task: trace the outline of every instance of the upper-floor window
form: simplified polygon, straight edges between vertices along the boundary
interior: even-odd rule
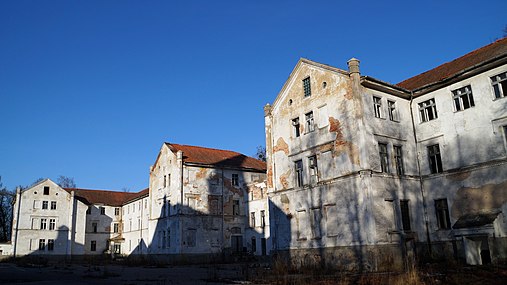
[[[495,98],[499,98],[506,97],[507,95],[507,72],[503,72],[503,73],[491,77],[492,85],[494,90]]]
[[[47,220],[46,218],[42,218],[40,221],[40,229],[42,230],[46,230],[47,228]]]
[[[381,98],[376,96],[373,96],[374,110],[374,114],[376,118],[381,118],[381,108],[382,110]]]
[[[39,250],[44,251],[45,249],[45,239],[39,239]]]
[[[379,148],[379,154],[380,158],[381,170],[382,172],[389,173],[389,161],[387,149],[387,144],[381,143],[378,144]]]
[[[402,146],[393,146],[394,152],[394,157],[396,165],[396,171],[397,175],[404,175],[403,159]]]
[[[411,226],[409,210],[409,201],[407,200],[400,200],[400,210],[401,214],[402,226],[403,231],[408,232],[406,231],[411,231]]]
[[[42,204],[42,209],[48,209],[48,201],[43,201]]]
[[[439,229],[449,229],[451,228],[449,212],[447,201],[447,199],[438,199],[436,200],[435,201],[435,211]]]
[[[114,223],[113,226],[113,232],[115,233],[119,233],[119,223]]]
[[[296,118],[292,120],[292,124],[294,131],[295,137],[299,137],[300,135],[300,127],[299,118]]]
[[[434,145],[428,146],[428,156],[430,169],[431,173],[439,173],[443,171],[442,166],[441,155],[438,143]]]
[[[388,100],[387,102],[388,104],[388,110],[389,120],[394,121],[398,121],[398,113],[396,107],[396,103],[397,102]]]
[[[49,251],[53,251],[54,249],[54,239],[48,239],[47,250]]]
[[[310,112],[305,114],[306,126],[307,133],[312,132],[313,132],[315,127],[314,126],[314,121],[313,112]]]
[[[43,190],[43,195],[49,195],[50,186],[49,188],[49,186],[45,186]]]
[[[165,188],[167,185],[167,177],[165,174],[163,177],[163,187]]]
[[[235,186],[239,186],[239,175],[237,174],[232,174],[232,185]]]
[[[99,223],[95,222],[93,223],[92,224],[92,232],[96,233],[97,232],[98,224]]]
[[[92,240],[90,244],[90,251],[96,251],[96,241],[94,240]]]
[[[461,111],[475,106],[471,87],[470,85],[463,87],[452,91],[455,108],[455,111]]]
[[[115,216],[119,216],[120,214],[120,208],[116,207],[115,210]]]
[[[318,180],[318,169],[317,158],[314,154],[313,156],[308,157],[309,169],[310,174],[310,178],[312,182],[317,182]]]
[[[311,90],[310,77],[306,77],[308,78],[303,79],[303,83],[304,97],[308,97],[311,96]]]
[[[419,110],[421,121],[421,122],[425,122],[438,118],[436,106],[434,98],[433,98],[426,101],[419,103]]]
[[[51,201],[51,210],[56,210],[57,209],[56,205],[57,207],[57,201]]]
[[[233,200],[233,215],[240,215],[240,205],[239,200]]]
[[[89,214],[87,215],[91,214],[92,206],[88,206],[87,211],[86,209],[86,214]]]
[[[260,212],[261,222],[260,220],[261,226],[262,227],[264,228],[265,226],[265,210],[261,210]]]
[[[105,207],[100,207],[100,213],[101,215],[105,215]]]
[[[298,187],[302,187],[303,185],[303,165],[302,160],[299,160],[295,162],[295,166],[296,182],[296,186]]]
[[[250,227],[254,228],[256,224],[255,217],[255,212],[251,212],[250,215]]]
[[[56,219],[50,219],[49,226],[49,230],[54,230],[56,227]]]

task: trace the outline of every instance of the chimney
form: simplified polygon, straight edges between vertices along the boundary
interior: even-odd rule
[[[360,61],[359,60],[355,58],[351,58],[347,63],[348,65],[349,73],[353,74],[356,73],[360,74],[359,65]]]

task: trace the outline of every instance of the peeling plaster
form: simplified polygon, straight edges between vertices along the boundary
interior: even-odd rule
[[[507,203],[507,181],[505,181],[499,184],[487,184],[477,188],[462,188],[458,190],[452,206],[451,207],[451,216],[456,219],[466,214],[478,213],[486,211],[489,211],[501,208],[503,204]]]

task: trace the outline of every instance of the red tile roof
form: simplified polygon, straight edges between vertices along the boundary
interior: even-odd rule
[[[410,90],[418,89],[429,84],[435,83],[442,81],[476,65],[492,60],[499,57],[507,55],[507,36],[490,44],[475,50],[461,57],[449,62],[443,64],[435,68],[396,84],[401,87]]]
[[[237,152],[226,150],[222,150],[202,147],[165,143],[175,154],[178,150],[183,152],[183,160],[187,163],[192,163],[222,167],[250,169],[261,171],[266,171],[266,163],[251,157],[249,157]]]
[[[114,191],[108,190],[97,190],[74,188],[63,188],[68,192],[74,191],[76,197],[82,201],[87,204],[103,204],[111,206],[121,206],[127,202],[134,200],[141,197],[147,193],[149,189],[146,189],[136,193]]]

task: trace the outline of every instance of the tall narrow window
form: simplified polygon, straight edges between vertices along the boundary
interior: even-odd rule
[[[315,128],[314,123],[313,112],[310,112],[305,114],[306,126],[306,133],[313,132]]]
[[[317,183],[318,181],[318,171],[317,158],[314,154],[314,156],[310,156],[308,159],[310,176],[310,179],[312,183]]]
[[[100,213],[101,215],[105,215],[105,207],[100,207]]]
[[[56,226],[56,219],[50,219],[49,228],[49,230],[55,230]]]
[[[303,185],[303,165],[302,160],[299,160],[295,162],[295,166],[296,184],[297,187],[302,187]]]
[[[171,234],[170,229],[167,229],[167,234],[166,247],[169,248],[170,248],[171,242],[170,244],[171,238]]]
[[[396,165],[396,171],[397,175],[404,175],[403,157],[402,146],[395,146],[397,145],[393,146],[394,152],[394,157]]]
[[[261,210],[260,213],[261,221],[260,221],[262,229],[263,228],[264,228],[266,224],[265,223],[265,210]]]
[[[116,207],[115,210],[115,216],[119,216],[120,214],[120,208]]]
[[[94,240],[92,240],[90,246],[90,251],[96,251],[96,241]]]
[[[57,202],[55,201],[51,201],[51,210],[55,210],[57,209],[56,205],[57,207]]]
[[[295,137],[299,137],[300,135],[300,127],[299,118],[296,118],[292,120],[292,124],[294,131],[294,133]]]
[[[232,185],[235,186],[239,186],[239,175],[237,174],[232,174]]]
[[[256,225],[255,216],[255,212],[251,212],[250,215],[250,225],[253,229]]]
[[[54,239],[48,239],[47,250],[49,251],[53,251],[54,249]]]
[[[169,187],[171,184],[171,175],[169,174],[167,174],[167,186]]]
[[[471,86],[469,85],[452,91],[455,108],[455,111],[459,111],[467,109],[475,106],[471,88]]]
[[[403,231],[411,231],[411,227],[409,209],[409,201],[407,200],[400,200],[400,209],[401,213],[402,227]]]
[[[505,72],[492,77],[491,76],[492,85],[494,90],[495,98],[499,98],[506,97],[507,95],[507,72]]]
[[[163,177],[163,187],[166,188],[167,184],[167,178],[165,174]]]
[[[381,98],[379,97],[373,96],[374,112],[375,117],[377,118],[381,118],[381,111],[382,107],[381,102]]]
[[[388,100],[387,102],[388,102],[389,120],[394,121],[398,121],[398,115],[396,107],[396,102]]]
[[[233,215],[240,215],[240,201],[238,200],[233,200]]]
[[[92,224],[92,231],[93,233],[97,233],[98,224],[95,222],[93,223]]]
[[[389,173],[389,162],[387,148],[387,144],[381,143],[378,144],[379,148],[379,153],[381,165],[381,171],[385,173]]]
[[[251,250],[254,255],[256,252],[256,239],[257,238],[253,237],[251,239]]]
[[[87,211],[86,209],[86,213],[87,215],[91,214],[91,212],[92,206],[88,206]]]
[[[48,209],[48,201],[43,201],[42,205],[42,209]]]
[[[308,97],[311,96],[311,90],[310,77],[306,77],[308,78],[303,79],[303,83],[304,97]]]
[[[40,224],[40,229],[42,230],[46,230],[47,228],[47,220],[46,218],[42,218]]]
[[[114,223],[113,226],[113,232],[115,233],[119,233],[119,224],[118,223]]]
[[[431,173],[439,173],[443,171],[441,157],[440,149],[438,143],[434,145],[428,146],[428,156],[430,169]]]
[[[49,195],[50,187],[49,186],[45,186],[43,189],[43,195]]]
[[[438,118],[436,106],[434,98],[425,101],[418,104],[421,122],[425,122]]]
[[[438,199],[436,200],[435,201],[435,206],[436,216],[438,224],[439,229],[449,229],[451,228],[449,212],[447,201],[447,199]]]
[[[45,239],[39,239],[39,250],[44,251],[45,249],[46,244],[45,243]]]

